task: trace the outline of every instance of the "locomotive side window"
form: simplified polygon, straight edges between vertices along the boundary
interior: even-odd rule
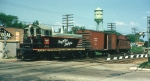
[[[49,35],[49,31],[47,30],[46,29],[44,33],[46,34],[44,35]]]
[[[41,29],[36,29],[36,33],[37,35],[41,34]]]
[[[24,31],[24,37],[25,39],[28,35],[29,37],[29,31],[30,30],[26,29]]]
[[[34,29],[32,27],[30,31],[32,36],[33,34],[34,36]]]
[[[25,29],[24,31],[24,35],[28,35],[28,29]]]
[[[44,33],[44,35],[48,36],[51,35],[51,31],[49,30],[45,30]]]

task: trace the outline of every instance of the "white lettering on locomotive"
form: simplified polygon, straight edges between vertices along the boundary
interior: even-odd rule
[[[64,46],[69,46],[74,43],[68,41],[68,39],[64,39],[62,40],[58,40],[58,44],[64,44]]]

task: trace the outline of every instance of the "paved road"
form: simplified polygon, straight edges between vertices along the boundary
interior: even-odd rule
[[[108,64],[94,63],[76,62],[71,61],[71,62],[50,61],[38,61],[26,62],[15,60],[0,60],[0,81],[149,81],[150,79],[150,71],[130,71],[129,68],[130,66],[134,66],[134,64]]]

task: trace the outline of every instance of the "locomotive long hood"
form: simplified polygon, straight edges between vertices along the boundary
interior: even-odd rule
[[[57,37],[50,37],[50,47],[59,48],[68,48],[68,47],[72,48],[76,47],[79,40],[80,39],[75,38],[71,38]]]

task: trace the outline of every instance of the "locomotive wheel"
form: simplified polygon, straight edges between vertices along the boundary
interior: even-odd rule
[[[46,54],[45,57],[47,60],[54,60],[55,58],[55,53],[53,52],[46,52],[48,53],[44,53]]]
[[[22,53],[23,54],[21,58],[22,58],[22,60],[32,59],[30,58],[32,57],[28,55],[31,54],[31,51],[27,50],[23,50]]]
[[[71,59],[75,57],[75,54],[72,52],[67,52],[66,58],[69,59]]]
[[[85,51],[80,52],[82,53],[82,57],[85,58],[88,56],[88,53]]]
[[[94,57],[95,56],[95,52],[91,51],[89,52],[88,53],[89,58],[90,57]]]
[[[75,53],[75,57],[78,58],[82,58],[83,54],[82,56],[82,52],[73,52]]]
[[[22,56],[21,59],[24,60],[25,60],[25,56]]]

